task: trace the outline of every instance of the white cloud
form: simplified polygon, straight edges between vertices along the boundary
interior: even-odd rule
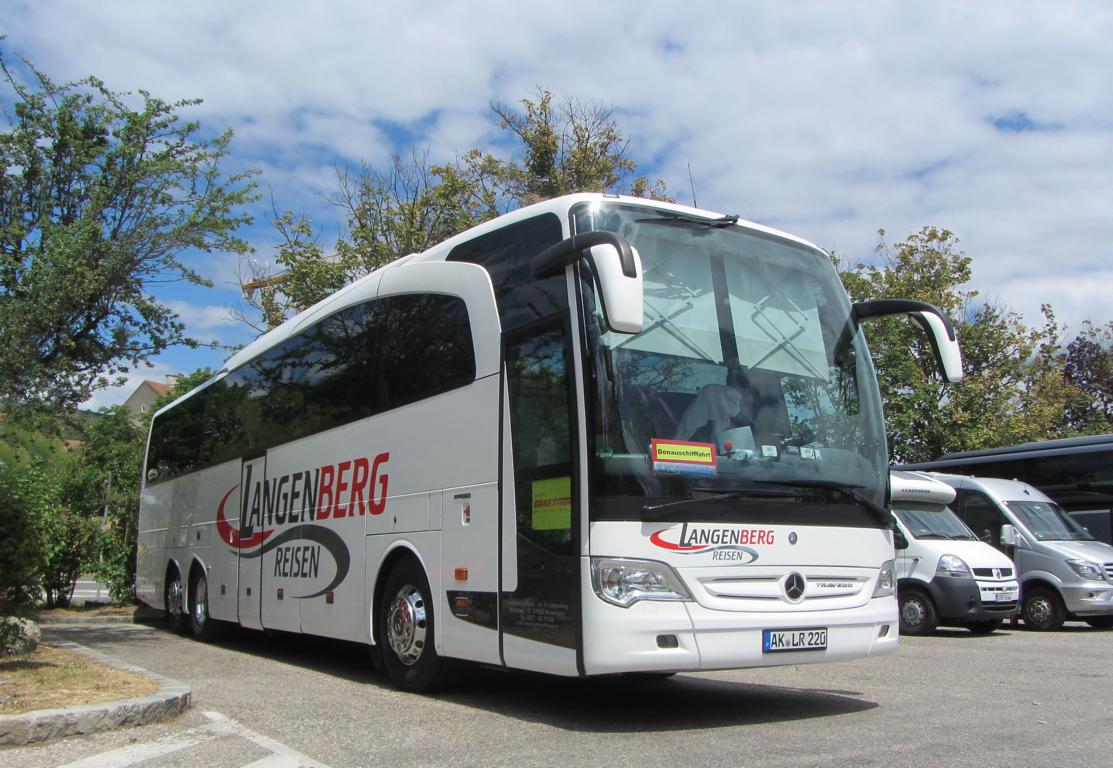
[[[165,98],[205,97],[196,113],[210,127],[233,126],[235,162],[260,167],[281,208],[308,209],[332,239],[340,220],[324,199],[335,190],[334,162],[385,162],[399,137],[429,145],[440,160],[493,137],[488,101],[514,102],[543,84],[561,95],[616,105],[636,160],[657,159],[675,194],[687,199],[689,162],[701,205],[781,226],[852,257],[870,258],[879,226],[895,241],[929,223],[956,231],[974,262],[974,287],[1002,299],[1036,324],[1040,297],[1050,295],[1059,315],[1106,321],[1111,311],[1090,292],[1048,287],[1070,274],[1069,286],[1106,281],[1112,235],[1113,94],[1106,74],[1113,70],[1113,6],[1084,2],[798,3],[788,6],[758,2],[701,4],[565,2],[558,8],[506,2],[342,3],[247,2],[230,4],[208,0],[185,7],[141,2],[26,4],[7,14],[5,52],[26,54],[58,80],[95,73],[117,89],[144,87]],[[257,225],[251,239],[266,244],[265,225]]]

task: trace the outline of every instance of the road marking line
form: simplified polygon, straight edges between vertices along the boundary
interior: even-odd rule
[[[219,729],[242,737],[258,745],[271,752],[274,758],[287,760],[291,762],[264,762],[272,758],[266,758],[251,765],[260,765],[266,768],[286,768],[286,766],[303,766],[307,768],[330,768],[325,764],[314,760],[279,742],[250,730],[241,724],[216,711],[205,711],[201,713],[212,722]]]
[[[61,768],[124,768],[158,756],[170,754],[218,737],[222,735],[206,727],[191,730],[179,735],[165,737],[156,741],[131,745],[95,755],[61,766]]]

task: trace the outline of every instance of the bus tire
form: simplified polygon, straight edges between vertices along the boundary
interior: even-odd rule
[[[936,610],[930,596],[918,588],[907,588],[899,592],[899,617],[900,633],[904,635],[917,636],[928,635],[935,631],[938,624],[938,618]]]
[[[1022,615],[1026,626],[1038,631],[1047,631],[1059,629],[1062,625],[1066,618],[1065,609],[1059,596],[1053,589],[1043,586],[1035,586],[1024,591],[1022,606]]]
[[[184,585],[180,573],[177,568],[172,566],[168,571],[165,587],[165,599],[167,623],[168,629],[175,634],[185,634],[189,628],[184,603]]]
[[[394,685],[401,690],[420,693],[432,691],[446,684],[449,673],[449,662],[437,655],[434,640],[435,618],[433,600],[423,569],[410,557],[396,564],[387,577],[380,602],[377,638],[381,638],[381,651],[382,661],[388,676]]]
[[[1096,629],[1108,629],[1113,628],[1113,616],[1108,615],[1106,616],[1097,616],[1087,617],[1083,620],[1090,626]]]
[[[210,617],[207,584],[207,577],[202,569],[197,569],[191,580],[189,622],[191,633],[195,639],[205,642],[209,642],[219,639],[223,634],[224,624]]]

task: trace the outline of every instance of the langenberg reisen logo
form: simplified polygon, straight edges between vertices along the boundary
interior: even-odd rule
[[[658,530],[650,536],[651,543],[660,548],[678,554],[708,554],[712,560],[732,562],[738,564],[749,564],[759,559],[759,552],[752,547],[775,544],[775,531],[771,529],[715,526],[683,523]]]

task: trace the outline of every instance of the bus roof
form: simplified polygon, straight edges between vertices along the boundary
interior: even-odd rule
[[[1113,434],[1050,440],[996,448],[950,453],[931,461],[897,466],[896,469],[928,469],[963,466],[1015,458],[1037,458],[1079,453],[1095,452],[1113,449]]]
[[[242,365],[292,336],[307,325],[347,306],[374,298],[384,273],[409,263],[443,261],[456,246],[488,233],[529,218],[547,213],[554,213],[565,223],[570,208],[581,203],[604,202],[622,202],[656,208],[668,212],[704,218],[721,218],[723,214],[673,203],[605,193],[574,193],[520,208],[466,230],[420,253],[405,255],[359,278],[262,335],[229,357],[222,368],[211,381]],[[791,234],[739,218],[736,225],[750,230],[784,239],[812,249],[821,250],[815,244]],[[188,393],[158,411],[165,411],[187,397]]]

